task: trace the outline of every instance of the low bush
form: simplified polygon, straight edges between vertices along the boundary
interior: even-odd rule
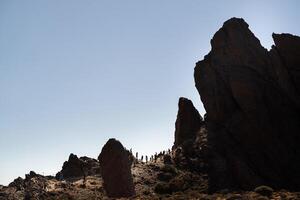
[[[273,191],[273,189],[271,187],[262,185],[263,186],[256,187],[254,190],[255,192],[263,196],[271,197],[270,196],[272,195]]]

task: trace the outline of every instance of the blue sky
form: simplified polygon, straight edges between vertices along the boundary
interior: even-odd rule
[[[58,171],[71,152],[83,156],[97,157],[108,138],[114,137],[118,139],[127,147],[144,154],[149,154],[171,147],[173,141],[174,125],[176,118],[178,97],[183,96],[191,99],[201,114],[205,113],[198,94],[194,86],[193,73],[194,64],[210,51],[210,40],[215,32],[221,27],[224,21],[232,17],[243,17],[248,23],[251,29],[267,49],[273,44],[271,36],[272,32],[289,32],[300,36],[300,5],[299,1],[242,1],[238,0],[224,1],[197,1],[155,0],[149,1],[131,0],[125,1],[67,0],[29,1],[1,0],[0,5],[0,158],[0,184],[7,184],[18,176],[22,176],[32,170],[42,174],[53,174]]]

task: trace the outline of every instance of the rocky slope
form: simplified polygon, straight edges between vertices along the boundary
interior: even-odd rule
[[[212,194],[208,194],[208,178],[207,174],[194,172],[177,166],[171,158],[171,163],[165,159],[169,156],[173,157],[173,154],[161,154],[157,159],[146,163],[135,159],[131,168],[132,176],[136,194],[128,199],[142,199],[161,200],[159,199],[175,200],[179,199],[183,200],[188,199],[217,200],[254,200],[258,199],[262,200],[275,199],[287,199],[291,200],[300,198],[300,192],[289,192],[285,190],[273,191],[271,187],[262,186],[257,188],[253,191],[238,191],[222,190]],[[108,198],[102,178],[99,174],[83,177],[74,178],[62,180],[58,180],[54,177],[49,176],[47,177],[31,172],[24,179],[19,178],[6,187],[0,185],[0,200],[53,200],[57,199],[62,200],[85,200],[96,199],[103,200],[116,198]]]
[[[24,179],[19,177],[7,186],[0,186],[0,200],[10,199],[14,200],[87,199],[107,199],[118,197],[133,199],[201,199],[236,200],[243,199],[247,200],[258,199],[262,200],[273,199],[300,199],[299,186],[300,170],[300,114],[299,110],[300,106],[300,38],[289,34],[273,34],[275,45],[269,51],[262,47],[259,41],[249,29],[247,24],[243,19],[233,18],[224,23],[223,27],[216,33],[211,41],[212,50],[204,59],[196,64],[194,76],[196,85],[205,108],[207,112],[203,119],[189,99],[181,97],[178,103],[178,111],[175,127],[175,138],[172,150],[166,150],[147,158],[145,162],[128,151],[118,140],[111,139],[106,143],[97,159],[81,157],[71,154],[55,177],[51,176],[44,176],[31,172]]]

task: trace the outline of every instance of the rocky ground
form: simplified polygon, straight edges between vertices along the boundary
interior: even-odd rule
[[[300,199],[300,192],[291,192],[283,190],[274,191],[273,189],[267,186],[261,186],[256,188],[251,191],[235,191],[224,189],[211,194],[209,192],[209,187],[207,169],[205,165],[205,161],[203,149],[207,148],[207,138],[205,127],[203,127],[198,133],[192,147],[188,148],[188,152],[180,146],[169,153],[167,151],[159,153],[156,158],[146,163],[134,158],[131,166],[131,170],[136,194],[129,198],[120,198],[123,199],[149,199],[153,200],[158,199],[173,199],[226,200],[252,200],[284,199],[289,200],[296,199]],[[95,159],[84,157],[79,158],[75,155],[71,154],[68,160],[64,164],[61,171],[55,177],[51,176],[44,176],[31,172],[25,176],[25,180],[19,177],[7,186],[0,186],[0,200],[50,200],[54,199],[67,200],[114,199],[107,196],[103,184],[103,180],[99,172],[99,162]],[[82,172],[79,166],[88,166],[81,162],[89,163],[88,167],[84,167]],[[81,174],[88,174],[86,177]],[[68,176],[64,178],[63,174]]]
[[[274,191],[268,187],[257,188],[256,191],[233,191],[223,190],[212,194],[208,194],[208,178],[206,174],[196,173],[189,171],[180,169],[173,164],[164,164],[163,155],[155,162],[144,163],[140,162],[132,165],[132,173],[136,191],[136,195],[128,199],[180,199],[225,200],[245,200],[258,199],[262,200],[275,199],[284,199],[288,200],[296,199],[300,199],[300,192],[289,192],[284,190]],[[9,187],[0,186],[0,200],[27,200],[31,199],[36,200],[55,200],[53,199],[69,200],[111,199],[105,195],[103,187],[103,182],[101,177],[97,175],[87,176],[85,180],[81,177],[65,180],[58,180],[53,177],[45,177],[32,172],[23,180],[15,180]]]

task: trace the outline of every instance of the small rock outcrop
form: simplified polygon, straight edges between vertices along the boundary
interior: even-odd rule
[[[70,155],[68,161],[65,161],[63,165],[62,170],[56,174],[56,179],[60,180],[64,179],[77,178],[84,177],[90,175],[94,175],[99,174],[100,170],[100,166],[98,161],[95,159],[90,158],[85,156],[83,157],[78,158],[77,155],[71,154]]]
[[[275,44],[270,51],[262,47],[259,41],[249,29],[247,24],[243,19],[233,18],[224,23],[223,27],[218,30],[211,41],[211,51],[204,59],[196,64],[194,76],[196,85],[207,113],[206,124],[208,131],[208,144],[210,148],[210,162],[209,173],[211,190],[216,190],[228,188],[252,189],[261,185],[268,185],[274,188],[286,188],[298,190],[300,189],[300,107],[300,38],[289,34],[272,34]]]
[[[100,163],[101,169],[101,174],[103,181],[104,188],[106,192],[109,197],[117,198],[122,197],[129,197],[135,195],[135,190],[133,182],[133,179],[131,171],[131,166],[132,162],[130,159],[130,152],[126,150],[123,146],[118,140],[114,139],[109,139],[103,147],[98,159]]]
[[[177,118],[175,124],[175,140],[173,148],[174,149],[179,146],[184,144],[186,142],[191,141],[195,141],[197,133],[203,123],[203,120],[201,116],[197,110],[194,106],[191,100],[188,99],[183,97],[179,97],[178,107],[178,111]]]
[[[10,187],[14,187],[18,190],[16,191],[20,190],[23,190],[24,188],[24,179],[20,177],[19,177],[15,179],[13,179],[15,180],[8,185]]]
[[[65,161],[63,165],[62,169],[56,176],[57,179],[66,179],[71,178],[80,177],[84,176],[84,165],[85,165],[84,161],[80,160],[77,156],[78,155],[70,154],[68,161]]]

